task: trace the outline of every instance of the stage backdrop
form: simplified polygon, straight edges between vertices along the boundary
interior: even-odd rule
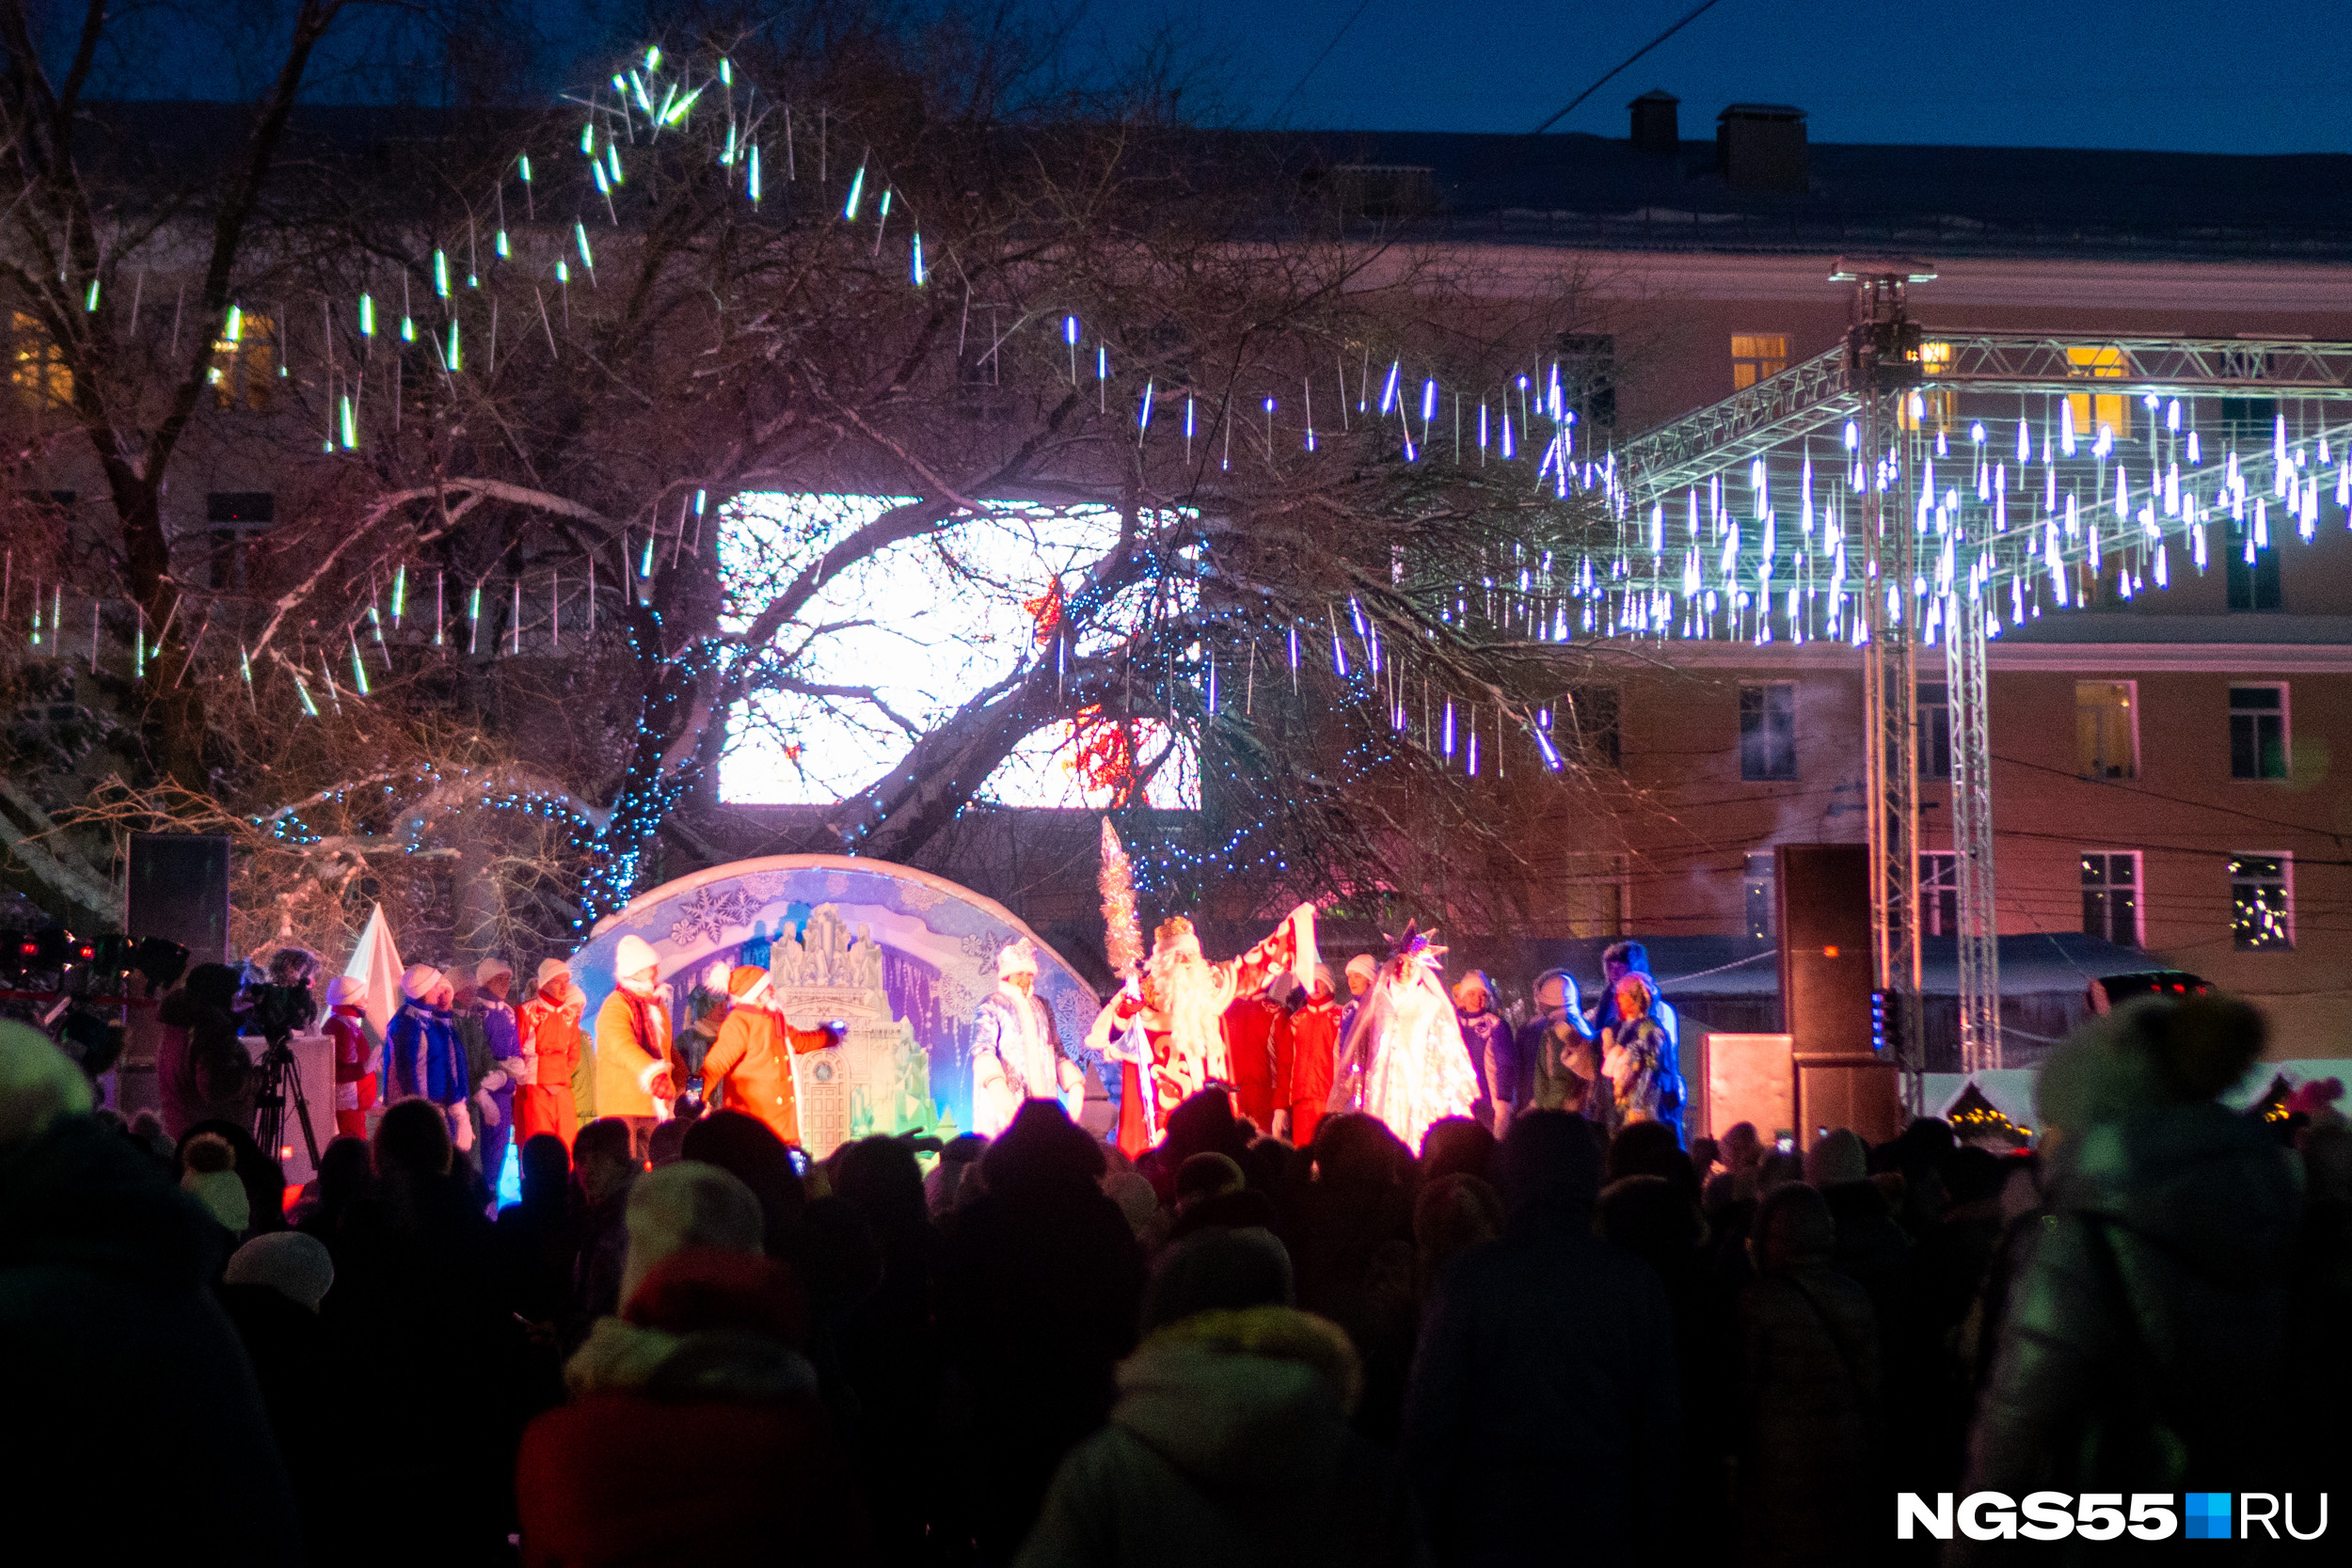
[[[571,959],[575,978],[587,994],[589,1030],[612,985],[612,954],[623,935],[635,934],[653,945],[674,994],[674,1022],[682,1039],[697,1013],[696,992],[715,966],[753,963],[767,967],[788,1018],[802,1027],[838,1019],[850,1024],[846,1045],[796,1059],[797,1092],[803,1139],[819,1158],[849,1138],[928,1128],[947,1135],[972,1124],[967,1053],[976,1005],[995,987],[995,955],[1005,942],[1035,935],[999,904],[932,874],[884,862],[822,855],[789,855],[731,863],[663,884],[596,925],[591,941]],[[1037,992],[1052,1009],[1065,1044],[1082,1042],[1101,1000],[1058,955],[1040,941]]]

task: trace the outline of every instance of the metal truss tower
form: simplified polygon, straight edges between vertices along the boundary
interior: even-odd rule
[[[1971,1072],[2002,1065],[1986,642],[2044,611],[2072,609],[2104,573],[2123,595],[2167,587],[2169,569],[2206,572],[2211,555],[2312,540],[2324,493],[2352,525],[2352,342],[1924,330],[1905,310],[1906,286],[1934,277],[1922,261],[1841,261],[1830,279],[1854,287],[1852,322],[1846,343],[1625,445],[1606,476],[1620,526],[1610,579],[1597,629],[1633,634],[1848,641],[1864,660],[1873,950],[1877,983],[1896,1000],[1897,1049],[1907,1104],[1922,1110],[1919,659],[1940,641],[1948,697],[1961,1066]],[[2197,410],[2224,398],[2265,398],[2275,411],[2266,431],[2220,422],[2198,437]],[[2105,406],[2129,401],[2132,415],[2109,430]],[[1730,499],[1742,476],[1749,484],[1739,514]]]
[[[1867,465],[1861,512],[1864,575],[1866,762],[1874,980],[1893,1003],[1897,1053],[1909,1108],[1918,1111],[1924,1063],[1920,999],[1922,970],[1918,889],[1918,759],[1914,579],[1917,573],[1917,540],[1902,499],[1910,494],[1911,444],[1899,415],[1899,402],[1920,379],[1919,329],[1906,318],[1905,289],[1915,269],[1894,263],[1838,274],[1855,282],[1853,319],[1847,346],[1847,371],[1861,404],[1860,450]]]

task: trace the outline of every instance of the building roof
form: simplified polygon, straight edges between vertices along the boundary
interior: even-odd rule
[[[1936,256],[2094,254],[2110,258],[2352,261],[2352,154],[2240,155],[2129,150],[1812,143],[1805,192],[1731,191],[1717,169],[1715,142],[1682,140],[1676,154],[1638,152],[1629,140],[1574,134],[1538,135],[1333,131],[1282,135],[1308,166],[1373,164],[1430,168],[1438,210],[1424,222],[1452,237],[1671,251],[1909,250]]]

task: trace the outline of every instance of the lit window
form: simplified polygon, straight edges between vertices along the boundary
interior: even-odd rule
[[[2136,947],[2140,944],[2139,906],[2139,855],[2136,852],[2086,852],[2081,857],[2083,931],[2088,935],[2122,946]]]
[[[1752,939],[1770,940],[1775,936],[1775,854],[1772,849],[1746,852],[1743,883],[1746,934]]]
[[[1929,936],[1956,936],[1958,928],[1958,855],[1954,852],[1930,852],[1919,855],[1919,894],[1922,934]]]
[[[1941,683],[1923,683],[1918,686],[1916,698],[1919,777],[1923,780],[1948,780],[1952,774],[1950,711],[1947,685]]]
[[[2242,951],[2285,950],[2294,947],[2291,857],[2284,854],[2234,854],[2229,863],[2233,947]]]
[[[1897,426],[1906,431],[1926,428],[1950,429],[1957,420],[1957,391],[1952,388],[1921,388],[1911,390],[1897,400]],[[1922,378],[1931,381],[1949,371],[1955,351],[1949,341],[1931,341],[1921,344],[1920,364]]]
[[[1742,686],[1740,694],[1740,745],[1742,780],[1792,780],[1798,776],[1794,725],[1794,685],[1790,683]]]
[[[2082,441],[2093,441],[2102,426],[2106,427],[2119,441],[2130,434],[2130,397],[2120,394],[2079,394],[2069,397],[2074,425]],[[2128,363],[2123,350],[2119,345],[2067,347],[2071,377],[2118,380],[2127,374]]]
[[[2231,774],[2236,779],[2286,779],[2289,769],[2287,688],[2281,684],[2230,687]]]
[[[273,319],[265,315],[236,310],[215,343],[213,360],[206,374],[220,407],[260,410],[269,407],[279,368]]]
[[[24,390],[33,401],[67,404],[72,401],[74,382],[72,371],[66,362],[61,346],[43,328],[37,317],[24,311],[12,312],[10,382]]]
[[[1730,341],[1734,388],[1744,388],[1787,368],[1789,357],[1789,337],[1786,334],[1733,334]]]
[[[2137,777],[2137,740],[2134,682],[2076,682],[2078,773],[2087,778],[2107,780]]]

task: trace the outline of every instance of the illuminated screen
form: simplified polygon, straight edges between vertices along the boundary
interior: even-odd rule
[[[874,784],[905,756],[916,737],[1052,648],[1038,635],[1057,584],[1117,545],[1120,520],[1114,509],[1006,505],[925,538],[896,543],[836,576],[777,639],[780,676],[732,711],[720,768],[721,798],[731,804],[827,805]],[[1110,804],[1122,766],[1166,758],[1144,790],[1145,803],[1165,809],[1198,806],[1198,766],[1187,740],[1151,721],[1122,726],[1081,721],[1041,729],[1009,755],[977,792],[982,800],[1015,807],[1100,809]],[[730,629],[739,629],[819,554],[903,500],[885,497],[765,493],[740,497],[723,519],[718,546]],[[1131,590],[1096,620],[1104,628],[1129,627],[1151,610],[1155,586]],[[1087,654],[1116,634],[1109,629],[1077,644]]]

